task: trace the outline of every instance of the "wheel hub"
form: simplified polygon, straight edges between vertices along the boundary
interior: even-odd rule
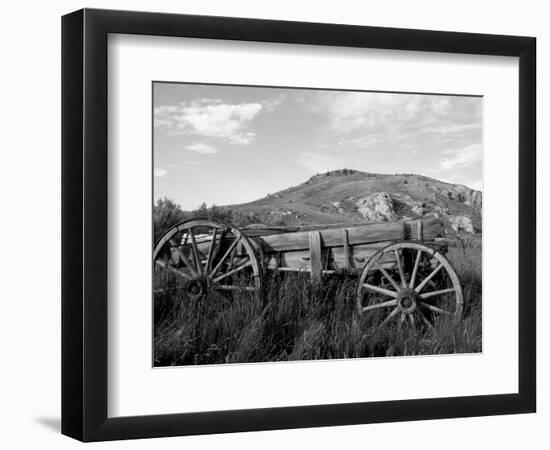
[[[187,295],[193,299],[198,299],[204,296],[206,292],[206,280],[199,278],[198,279],[194,279],[187,282],[185,286],[185,290]]]
[[[416,292],[412,289],[407,288],[402,290],[398,294],[397,301],[397,305],[400,310],[404,313],[408,314],[412,312],[416,309],[417,303],[417,296]]]

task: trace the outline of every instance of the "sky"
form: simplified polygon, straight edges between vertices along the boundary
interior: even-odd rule
[[[195,209],[202,203],[221,205],[244,203],[301,183],[318,173],[345,168],[377,173],[415,173],[482,190],[482,97],[476,97],[351,91],[192,84],[155,82],[153,86],[154,199],[169,197],[186,210]]]

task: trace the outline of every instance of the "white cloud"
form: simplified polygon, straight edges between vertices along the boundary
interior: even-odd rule
[[[160,168],[155,168],[154,171],[154,177],[158,178],[162,178],[163,177],[167,174],[167,170]]]
[[[231,144],[248,145],[255,139],[256,135],[250,128],[250,123],[260,112],[263,108],[262,103],[257,102],[233,104],[224,103],[219,99],[200,99],[188,102],[182,102],[177,105],[171,105],[161,106],[154,109],[154,121],[155,127],[162,129],[168,134],[175,135],[195,135],[226,140]]]
[[[266,111],[272,111],[274,110],[280,105],[287,100],[287,96],[286,94],[282,94],[277,97],[271,100],[262,102],[264,107]]]
[[[217,149],[214,147],[210,145],[202,143],[195,143],[185,147],[186,149],[197,153],[204,154],[212,154],[217,153]]]
[[[462,133],[472,131],[481,131],[482,125],[481,119],[480,121],[471,123],[459,124],[454,124],[442,125],[436,128],[432,131],[439,133]]]
[[[328,120],[329,127],[332,131],[342,135],[367,134],[372,137],[380,136],[384,139],[391,138],[406,137],[420,133],[432,132],[444,134],[473,132],[481,129],[481,115],[482,99],[474,97],[467,97],[435,95],[347,92],[325,92],[318,96],[309,106],[312,111],[324,114]]]
[[[446,155],[446,157],[439,160],[440,165],[442,169],[447,170],[469,167],[480,163],[482,158],[482,146],[478,144],[474,144],[462,148],[451,150],[447,150],[442,153]]]

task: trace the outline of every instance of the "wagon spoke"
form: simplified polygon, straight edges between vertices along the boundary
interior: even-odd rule
[[[208,253],[205,268],[205,273],[208,273],[210,270],[210,268],[214,251],[216,245],[217,231],[218,229],[214,226],[213,231],[212,238],[210,247]]]
[[[423,294],[419,295],[422,299],[426,299],[432,297],[455,292],[455,289],[453,288],[447,288],[449,289],[444,289],[436,291],[430,292]]]
[[[382,272],[383,275],[385,276],[395,289],[397,291],[401,290],[400,289],[399,285],[398,285],[388,272],[379,264],[377,263],[375,267]]]
[[[223,274],[219,276],[212,281],[216,282],[216,283],[225,278],[239,272],[244,269],[252,265],[252,264],[251,260],[247,262],[238,266],[232,270]]]
[[[190,276],[179,270],[159,260],[156,260],[155,263],[156,264],[164,269],[169,271],[187,280],[191,280],[192,279]]]
[[[244,286],[232,285],[223,285],[215,284],[213,288],[222,290],[239,291],[246,291],[255,292],[259,290],[259,288],[257,287]]]
[[[406,283],[405,276],[401,262],[401,258],[398,249],[395,249],[394,251],[397,261],[397,263],[400,275],[402,287],[404,288],[406,287]]]
[[[183,233],[182,236],[181,241],[181,245],[183,246],[187,245],[188,237],[189,239],[189,234],[187,233]]]
[[[228,265],[229,268],[233,268],[235,258],[236,250],[237,252],[237,247],[235,247],[231,253],[230,258]]]
[[[179,258],[183,261],[186,267],[191,271],[194,276],[198,276],[198,274],[194,267],[184,253],[182,249],[178,248],[175,248],[174,251],[178,254]]]
[[[363,307],[363,312],[366,312],[372,310],[386,307],[395,306],[397,305],[397,300],[390,300],[385,302],[384,302],[373,305],[368,305],[370,306]]]
[[[188,232],[191,239],[192,248],[196,265],[197,271],[201,276],[203,272],[203,269],[201,260],[194,233],[192,228],[189,228],[189,232]]]
[[[226,252],[219,261],[215,268],[214,268],[210,274],[210,277],[213,277],[219,269],[220,269],[224,262],[231,253],[236,246],[240,239],[235,239],[230,246]]]
[[[440,271],[444,264],[440,263],[421,283],[421,284],[416,287],[415,292],[420,293],[421,291],[432,278]]]
[[[397,306],[382,322],[380,325],[382,327],[386,325],[389,321],[392,318],[398,314],[400,310],[399,309]]]
[[[410,313],[408,314],[409,320],[410,322],[412,327],[416,326],[415,325],[415,321],[414,317],[412,313]]]
[[[419,304],[424,308],[437,313],[447,315],[452,315],[452,313],[446,310],[440,308],[433,305],[428,304],[424,302],[420,302]]]
[[[410,289],[414,288],[414,285],[422,254],[422,250],[418,250],[415,262],[410,281],[409,287]]]
[[[373,285],[364,282],[363,286],[365,289],[382,294],[395,298],[397,298],[397,292],[396,292],[383,288]]]
[[[401,313],[398,322],[398,330],[401,331],[403,326],[404,321],[405,323],[406,314],[402,312]]]
[[[420,309],[417,309],[418,314],[420,317],[423,323],[431,329],[433,330],[434,328],[432,324],[426,317]]]

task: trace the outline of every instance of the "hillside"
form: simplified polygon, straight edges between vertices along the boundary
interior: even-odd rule
[[[343,169],[316,175],[299,185],[280,191],[246,204],[232,205],[226,207],[243,215],[254,216],[264,223],[276,225],[301,225],[339,223],[358,223],[374,221],[397,221],[425,217],[441,217],[445,222],[449,231],[468,236],[481,236],[482,193],[462,185],[451,184],[421,175],[407,174],[376,174],[347,169]]]

